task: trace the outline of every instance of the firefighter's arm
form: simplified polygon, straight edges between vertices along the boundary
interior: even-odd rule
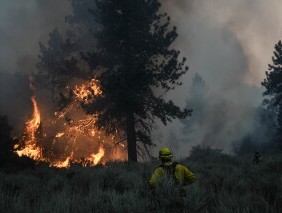
[[[154,188],[156,186],[158,177],[159,177],[159,172],[157,168],[153,173],[149,181],[149,183],[150,187]]]
[[[189,168],[184,167],[184,174],[185,182],[188,184],[190,184],[194,182],[197,178],[193,172],[188,169]]]

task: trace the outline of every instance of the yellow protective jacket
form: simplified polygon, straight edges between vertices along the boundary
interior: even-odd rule
[[[193,183],[197,178],[188,168],[178,163],[177,163],[175,167],[175,173],[174,171],[175,178],[179,181],[181,185],[185,186],[185,185]],[[149,181],[149,185],[152,187],[155,187],[159,178],[164,176],[165,174],[166,176],[166,172],[160,165],[153,173]],[[162,165],[167,166],[172,166],[173,164],[173,162],[171,160],[170,162],[166,162]]]

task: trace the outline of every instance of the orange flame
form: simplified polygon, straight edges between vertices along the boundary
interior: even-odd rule
[[[65,161],[52,164],[51,166],[59,168],[66,168],[70,166],[70,163],[71,157],[67,157]]]
[[[105,154],[105,150],[102,145],[101,145],[99,149],[99,152],[96,154],[92,154],[86,159],[90,162],[91,166],[96,165],[98,164],[101,159],[104,155]]]
[[[91,79],[91,81],[85,84],[83,84],[80,86],[76,86],[74,90],[73,91],[76,96],[79,100],[84,102],[87,103],[91,102],[95,96],[103,94],[102,93],[102,92],[98,85],[98,80],[94,79]]]
[[[32,101],[34,110],[33,114],[32,119],[26,122],[26,133],[23,139],[25,144],[24,148],[19,150],[16,150],[16,152],[20,157],[24,155],[25,156],[29,157],[35,160],[39,160],[42,157],[40,153],[41,153],[41,151],[40,147],[37,146],[36,141],[36,133],[39,128],[41,120],[39,111],[35,96],[34,95],[31,99]],[[19,147],[21,147],[17,144],[13,147],[16,149]]]
[[[105,152],[105,150],[102,145],[101,145],[97,154],[91,154],[88,158],[81,160],[73,160],[73,155],[68,157],[67,157],[65,161],[55,163],[51,165],[51,166],[59,168],[66,168],[70,167],[71,162],[77,163],[81,163],[83,167],[90,166],[94,166],[98,164],[103,156],[104,156]]]
[[[91,81],[75,87],[73,91],[77,101],[70,105],[60,112],[51,113],[54,115],[54,119],[48,117],[44,127],[51,132],[51,137],[46,137],[46,130],[44,133],[45,147],[43,143],[42,132],[40,111],[37,104],[35,95],[31,98],[33,105],[33,115],[31,119],[26,122],[24,135],[21,140],[21,143],[14,146],[15,152],[20,156],[26,156],[38,161],[43,161],[49,163],[50,166],[60,168],[66,168],[70,167],[71,163],[78,163],[84,166],[95,166],[103,160],[102,164],[108,160],[121,159],[119,160],[125,159],[120,149],[117,153],[106,153],[109,149],[109,144],[116,140],[115,135],[107,136],[101,131],[94,128],[94,125],[96,121],[96,115],[87,115],[82,111],[78,111],[79,102],[83,102],[88,103],[93,100],[98,95],[103,95],[98,85],[98,80],[92,79]],[[85,158],[79,157],[84,155],[78,146],[81,145],[85,148],[89,141],[96,141],[99,145],[99,149],[97,153],[91,153],[91,150],[96,149],[97,145],[93,144],[87,147],[88,153]],[[57,160],[62,158],[56,154],[56,156],[52,155],[52,151],[54,147],[60,148],[61,155],[67,156],[62,160]],[[49,148],[48,153],[42,151],[45,150],[46,142],[50,141],[47,145]],[[106,150],[103,144],[108,145]],[[73,115],[70,119],[69,115]]]

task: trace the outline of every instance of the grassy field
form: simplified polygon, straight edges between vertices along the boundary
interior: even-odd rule
[[[198,180],[188,187],[188,197],[183,206],[178,204],[178,198],[177,189],[168,183],[158,187],[154,194],[150,190],[147,184],[153,170],[160,163],[156,162],[135,164],[131,163],[113,162],[106,165],[93,168],[82,168],[78,166],[73,166],[69,169],[56,169],[43,166],[38,166],[32,169],[25,169],[20,171],[0,170],[0,212],[32,212],[36,213],[71,212],[83,213],[90,212],[185,212],[214,212],[223,213],[234,212],[243,213],[252,212],[256,213],[263,212],[282,212],[282,156],[263,156],[263,161],[258,164],[252,163],[252,156],[241,157],[224,155],[215,150],[195,148],[190,157],[181,161],[183,165],[187,166],[198,176]]]

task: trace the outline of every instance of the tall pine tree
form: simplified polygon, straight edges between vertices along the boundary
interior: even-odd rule
[[[265,100],[265,104],[269,107],[274,109],[276,120],[276,139],[282,150],[282,44],[281,39],[275,46],[274,56],[272,58],[273,63],[268,65],[268,71],[266,71],[266,77],[263,81],[262,84],[266,89],[266,91],[262,94],[267,97]]]
[[[188,71],[185,58],[179,59],[180,52],[172,48],[171,45],[177,37],[176,27],[171,27],[169,15],[160,13],[161,5],[158,0],[98,0],[94,1],[76,0],[71,0],[74,15],[65,18],[71,25],[65,40],[61,36],[56,30],[51,33],[48,47],[41,45],[40,63],[38,65],[38,80],[46,82],[52,90],[55,101],[62,108],[72,100],[72,93],[64,90],[72,78],[81,78],[85,80],[90,80],[94,77],[99,80],[102,94],[89,102],[80,102],[86,113],[98,115],[96,124],[97,128],[102,128],[108,133],[119,133],[122,140],[127,141],[128,155],[128,161],[137,161],[137,152],[149,151],[149,146],[153,145],[150,135],[156,118],[158,118],[165,124],[175,118],[184,118],[189,115],[191,111],[187,109],[181,109],[172,102],[164,99],[164,93],[182,84],[179,78]],[[84,9],[88,7],[88,11]]]
[[[156,95],[155,88],[159,87],[166,91],[173,90],[175,85],[181,85],[179,78],[189,69],[185,65],[186,59],[178,60],[180,52],[172,48],[171,45],[177,37],[176,27],[170,28],[170,17],[166,14],[160,14],[159,11],[161,5],[158,0],[96,0],[97,7],[95,11],[91,11],[99,26],[96,36],[98,45],[96,52],[88,53],[85,57],[86,61],[91,65],[93,69],[101,68],[102,72],[99,77],[101,84],[101,88],[103,95],[96,99],[92,103],[83,104],[84,109],[89,113],[96,113],[99,115],[97,125],[104,128],[109,132],[113,132],[117,129],[123,132],[128,144],[128,161],[137,161],[137,151],[138,145],[152,145],[150,135],[155,117],[160,119],[165,124],[175,118],[183,118],[190,114],[190,110],[186,109],[182,110],[171,101],[166,101],[162,95]]]

